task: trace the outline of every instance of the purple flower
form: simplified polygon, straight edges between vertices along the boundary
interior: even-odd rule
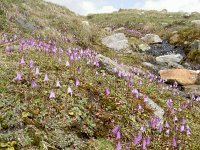
[[[125,149],[126,150],[130,150],[130,149],[127,145]]]
[[[120,131],[118,131],[116,135],[116,139],[119,140],[121,137]]]
[[[143,138],[142,149],[145,150],[146,148],[147,143],[145,138]]]
[[[72,90],[70,86],[68,86],[67,93],[71,95],[72,98]]]
[[[151,142],[150,137],[149,135],[147,138],[147,145],[150,145]]]
[[[22,76],[21,72],[17,72],[17,74],[15,78],[13,79],[18,81],[22,80]]]
[[[106,96],[110,95],[110,92],[108,88],[106,88],[105,91]]]
[[[169,134],[170,132],[169,128],[167,131],[166,129],[166,134]]]
[[[180,132],[183,132],[185,129],[184,125],[181,125],[180,130]]]
[[[39,67],[37,67],[36,66],[35,75],[39,75],[40,73]]]
[[[25,61],[23,56],[20,60],[20,64],[22,65],[25,64]]]
[[[141,126],[140,131],[144,132],[145,130],[144,126]]]
[[[165,123],[165,127],[168,128],[169,128],[169,125],[167,121]]]
[[[159,128],[159,132],[162,132],[163,128],[163,126],[160,122]]]
[[[136,99],[140,98],[139,97],[139,93],[137,89],[134,89],[131,91],[134,96],[135,94]]]
[[[175,116],[173,120],[174,122],[178,121],[178,118]]]
[[[112,132],[115,134],[117,134],[117,133],[119,130],[119,125],[117,125],[113,128]]]
[[[46,72],[44,79],[44,81],[49,81],[49,79],[47,74]]]
[[[172,99],[168,99],[167,101],[167,105],[170,109],[172,106]]]
[[[34,64],[33,60],[31,59],[29,63],[29,67],[32,68],[33,68],[33,64]]]
[[[142,111],[142,106],[140,105],[138,105],[138,111]]]
[[[144,95],[144,102],[147,102],[148,100],[148,96],[146,95]]]
[[[172,145],[173,147],[177,147],[177,143],[174,137],[172,140]]]
[[[55,98],[55,94],[53,90],[51,90],[49,98],[51,99]]]
[[[116,147],[116,150],[121,150],[121,142],[119,140]]]
[[[70,65],[68,61],[66,61],[66,67],[69,67]]]
[[[57,78],[56,83],[56,87],[61,87],[60,82]]]
[[[37,87],[37,85],[35,81],[33,80],[32,79],[32,84],[31,84],[33,88]]]
[[[182,120],[182,124],[185,124],[185,120],[183,116]]]
[[[139,143],[138,136],[134,136],[134,144],[137,145]]]
[[[186,133],[187,135],[191,134],[190,131],[190,129],[188,125],[186,125]]]
[[[78,79],[75,80],[75,85],[76,87],[80,86],[80,83]]]

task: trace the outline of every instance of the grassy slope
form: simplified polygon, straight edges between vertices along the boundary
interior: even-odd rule
[[[62,47],[65,54],[55,54],[52,56],[47,53],[36,51],[36,47],[30,47],[21,52],[16,50],[11,53],[5,53],[6,45],[13,45],[12,43],[6,44],[1,41],[0,56],[0,99],[0,137],[1,147],[14,147],[20,149],[38,149],[46,146],[50,149],[66,148],[87,149],[114,149],[115,140],[111,131],[115,125],[119,124],[122,136],[121,141],[124,149],[126,142],[133,149],[137,148],[132,144],[133,138],[138,132],[141,125],[146,125],[153,112],[146,107],[141,96],[138,101],[130,92],[127,81],[121,78],[106,73],[106,76],[102,76],[103,69],[94,67],[92,64],[86,64],[89,58],[84,58],[73,63],[68,69],[65,65],[65,61],[70,59],[66,54],[67,48],[73,45],[85,46],[82,41],[79,43],[67,43],[57,35],[64,32],[58,31],[64,28],[69,30],[65,35],[76,34],[76,36],[87,35],[87,33],[81,33],[82,25],[79,26],[81,18],[77,18],[72,12],[56,5],[48,4],[47,6],[40,1],[28,1],[24,4],[19,1],[12,1],[13,5],[9,5],[8,1],[4,0],[1,4],[4,11],[13,9],[13,12],[7,12],[7,17],[14,15],[17,9],[20,14],[27,12],[27,16],[42,28],[36,31],[27,31],[19,27],[12,19],[5,22],[7,24],[6,29],[3,25],[3,32],[7,32],[9,37],[15,33],[22,35],[22,37],[27,37],[34,36],[38,34],[44,36],[48,39],[56,39],[57,44],[57,48]],[[173,132],[173,127],[172,118],[175,114],[170,114],[166,106],[166,100],[171,97],[174,102],[174,108],[177,109],[187,100],[181,96],[173,95],[171,91],[165,90],[160,94],[160,85],[155,82],[150,83],[149,80],[141,76],[143,84],[139,86],[139,81],[134,79],[132,85],[142,93],[146,94],[161,106],[167,110],[165,119],[169,122],[171,131],[169,136],[163,133],[159,133],[151,128],[147,128],[144,135],[150,135],[152,142],[148,149],[158,149],[171,148],[171,137],[176,136],[181,142],[182,147],[193,149],[198,149],[199,145],[199,120],[199,103],[193,102],[194,107],[188,107],[181,112],[175,112],[179,120],[176,125],[180,126],[182,117],[185,117],[191,129],[191,135],[186,137],[185,133]],[[31,58],[34,62],[34,66],[40,66],[41,75],[38,77],[34,75],[34,70],[30,71],[28,63]],[[131,66],[132,60],[138,57],[122,56],[126,58],[118,56],[119,62],[129,63]],[[23,73],[23,81],[18,82],[13,80],[19,68]],[[56,92],[56,98],[53,100],[49,100],[49,93],[53,88]],[[27,64],[20,68],[18,62],[23,55]],[[46,72],[48,73],[50,80],[46,85],[42,81]],[[54,87],[56,79],[60,80],[62,87],[58,89]],[[71,97],[67,92],[68,84],[73,88],[73,96]],[[31,87],[31,82],[34,78],[39,87],[35,89]],[[78,87],[74,86],[75,77],[79,79],[82,84]],[[104,92],[107,87],[112,93],[107,97]],[[137,109],[139,103],[145,109],[140,113]],[[112,51],[102,52],[110,56],[115,56]],[[62,58],[62,63],[58,64],[58,58]],[[79,73],[76,71],[78,66],[82,69]],[[60,17],[55,17],[62,13],[67,14]],[[66,25],[61,22],[67,20]],[[97,70],[99,76],[95,75]],[[50,26],[50,30],[45,28]],[[87,40],[86,45],[90,45]],[[97,48],[101,49],[99,44]],[[55,20],[54,24],[51,20]],[[29,10],[28,12],[22,9]],[[40,8],[45,5],[43,9]]]

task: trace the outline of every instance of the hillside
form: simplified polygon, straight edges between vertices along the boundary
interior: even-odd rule
[[[192,86],[199,87],[200,81],[198,67],[198,48],[190,49],[191,43],[200,38],[198,26],[192,25],[191,21],[200,18],[199,12],[185,17],[180,13],[169,13],[153,11],[129,10],[123,10],[109,14],[95,14],[85,17],[77,15],[68,9],[42,0],[2,0],[0,4],[0,149],[11,150],[57,150],[62,149],[79,150],[113,150],[155,149],[159,150],[168,149],[190,149],[198,150],[200,146],[200,110],[200,97],[199,90],[187,93],[186,89]],[[173,79],[163,79],[161,72],[171,70],[175,69],[175,75],[181,72],[189,74],[189,80]],[[181,35],[177,42],[169,42],[173,31]],[[163,63],[158,61],[158,57],[162,57],[170,54],[171,59]],[[150,37],[144,37],[149,33],[156,34],[153,43],[149,42]],[[184,41],[189,41],[183,48]],[[165,28],[163,22],[169,25]],[[171,56],[171,52],[177,54]],[[191,55],[191,60],[187,59]],[[145,47],[145,51],[141,45]]]

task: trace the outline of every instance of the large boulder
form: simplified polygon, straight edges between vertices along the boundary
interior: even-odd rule
[[[200,26],[200,20],[192,20],[191,23],[196,25]]]
[[[160,70],[159,73],[162,79],[169,81],[173,81],[173,82],[175,81],[179,83],[181,85],[193,85],[197,83],[198,81],[198,76],[200,71],[189,70],[185,69],[166,69],[164,70]]]
[[[168,65],[174,63],[172,64],[176,63],[180,63],[183,58],[183,56],[179,54],[171,54],[169,55],[165,55],[156,57],[156,62],[161,65]]]
[[[149,44],[153,44],[162,43],[162,39],[157,35],[153,34],[146,34],[143,38],[142,36],[142,40],[147,43]]]
[[[118,33],[114,34],[110,36],[108,36],[102,39],[102,43],[108,47],[113,49],[116,50],[120,50],[125,49],[129,47],[128,42],[128,40],[124,34],[125,33]]]

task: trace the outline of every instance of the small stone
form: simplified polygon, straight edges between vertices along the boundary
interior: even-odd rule
[[[143,39],[146,43],[151,44],[162,43],[162,39],[157,35],[153,34],[146,34],[143,38],[142,36],[142,41]]]

